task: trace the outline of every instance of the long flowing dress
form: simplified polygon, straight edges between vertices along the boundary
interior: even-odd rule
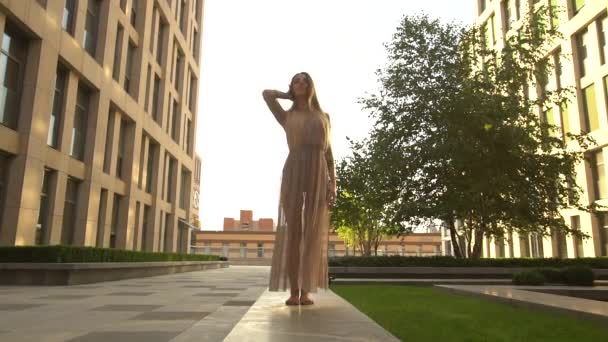
[[[314,111],[284,111],[276,99],[265,97],[266,102],[285,132],[289,149],[282,173],[279,209],[268,291],[284,291],[288,288],[316,293],[318,288],[328,289],[328,275],[327,252],[329,229],[328,187],[330,180],[330,172],[334,170],[334,164],[330,141],[330,123],[328,114]]]

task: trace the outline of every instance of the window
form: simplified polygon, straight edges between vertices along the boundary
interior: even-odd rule
[[[78,193],[79,187],[81,182],[75,178],[69,177],[68,178],[66,186],[66,191],[64,203],[63,221],[61,239],[61,243],[65,245],[69,245],[73,244],[74,232],[75,228],[77,207],[78,199]]]
[[[179,110],[179,106],[176,100],[174,98],[173,100],[172,117],[170,130],[171,132],[171,136],[174,141],[178,142],[179,138],[180,114]]]
[[[245,242],[241,242],[240,245],[240,258],[246,258],[247,256],[247,243]]]
[[[27,41],[17,33],[8,21],[3,35],[0,58],[0,80],[3,84],[0,88],[0,123],[12,129],[17,129],[21,97],[27,52]]]
[[[600,236],[601,246],[601,255],[604,256],[608,256],[608,212],[603,212],[599,213]]]
[[[161,122],[160,111],[160,102],[161,98],[160,93],[160,79],[157,74],[154,76],[153,97],[153,104],[152,113],[154,118],[157,123]]]
[[[151,67],[149,64],[147,70],[146,90],[145,97],[144,109],[148,114],[149,106],[150,86],[151,80],[151,73],[152,75]]]
[[[105,225],[107,205],[108,194],[108,190],[102,188],[100,194],[99,208],[97,225],[96,242],[96,246],[101,248],[104,247],[104,239]]]
[[[150,227],[149,223],[151,219],[150,214],[151,216],[151,210],[150,206],[144,204],[142,224],[142,251],[149,251],[151,250],[149,242],[150,236]]]
[[[264,244],[262,242],[258,242],[257,247],[257,255],[259,258],[263,258],[264,256]]]
[[[126,13],[127,0],[120,0],[120,7],[123,12]]]
[[[122,27],[119,23],[117,30],[115,45],[114,55],[113,70],[113,79],[119,82],[120,78],[120,67],[122,64],[121,58],[122,44],[123,36],[124,32]]]
[[[97,35],[99,24],[99,16],[100,0],[88,0],[85,25],[85,30],[83,39],[83,44],[86,51],[93,57],[95,57],[97,41]]]
[[[549,8],[551,21],[551,27],[555,29],[559,27],[560,22],[558,1],[556,0],[550,0],[550,4]]]
[[[108,174],[110,173],[110,168],[112,156],[112,152],[114,132],[115,120],[116,116],[114,108],[110,108],[108,115],[108,120],[106,132],[106,137],[104,158],[103,171]]]
[[[116,248],[117,228],[119,224],[120,218],[120,213],[122,202],[122,197],[118,194],[114,194],[114,197],[112,211],[112,217],[110,235],[110,248]]]
[[[193,29],[192,48],[192,50],[195,60],[198,60],[198,48],[199,44],[198,31],[195,29]]]
[[[600,52],[600,64],[605,64],[608,57],[608,16],[604,15],[602,18],[598,19],[597,23],[598,33],[598,45]]]
[[[229,255],[229,243],[223,241],[222,246],[221,256],[228,257]]]
[[[192,148],[193,144],[192,137],[192,124],[190,119],[187,119],[186,124],[186,143],[185,145],[186,151],[190,156],[192,153]]]
[[[575,257],[580,258],[584,257],[584,254],[583,241],[581,237],[573,236],[574,249],[575,253]],[[571,216],[571,228],[574,230],[580,231],[580,216],[576,215],[577,216]]]
[[[162,58],[164,50],[164,48],[163,43],[167,24],[163,21],[162,17],[159,17],[159,29],[157,37],[157,42],[156,59],[157,63],[162,66]]]
[[[581,77],[585,76],[588,69],[588,53],[587,49],[588,43],[587,41],[588,37],[588,33],[587,28],[580,33],[576,37],[577,50],[578,58],[578,64],[580,76]]]
[[[90,96],[90,91],[83,86],[79,84],[77,95],[77,101],[74,116],[74,125],[72,131],[72,138],[71,142],[70,155],[75,158],[82,161],[84,157],[88,119]]]
[[[173,184],[175,169],[175,162],[173,158],[168,154],[166,156],[166,165],[165,194],[164,198],[167,202],[171,203],[173,199],[174,191]]]
[[[504,258],[505,256],[505,244],[504,237],[496,237],[495,240],[495,253],[497,258]]]
[[[487,0],[479,0],[479,14],[483,13],[485,10],[487,6]]]
[[[193,75],[195,74],[191,72],[190,81],[190,85],[188,101],[188,106],[193,115],[195,111],[194,107],[196,102],[197,86],[197,78]]]
[[[182,79],[183,59],[183,55],[180,50],[177,50],[175,65],[174,74],[174,85],[176,89],[181,90]]]
[[[6,190],[6,186],[8,175],[9,163],[10,161],[9,157],[1,153],[0,154],[0,233],[2,230],[2,221],[4,209]]]
[[[516,19],[518,20],[522,18],[524,16],[523,12],[523,8],[521,5],[521,0],[515,0],[515,7]]]
[[[53,176],[54,171],[45,168],[43,172],[43,176],[41,189],[39,213],[35,236],[35,244],[37,245],[48,244],[48,231],[49,220],[51,217],[49,211],[49,202],[51,177]]]
[[[599,121],[599,115],[594,85],[592,84],[583,90],[583,113],[585,116],[585,120],[586,128],[587,132],[591,132],[596,130],[600,128]]]
[[[130,16],[130,21],[131,25],[135,28],[136,27],[137,17],[137,6],[138,0],[132,0],[131,4],[132,4]]]
[[[153,36],[155,34],[158,35],[158,33],[156,30],[156,19],[158,16],[158,9],[155,5],[153,8],[153,11],[151,19],[151,26],[152,24],[151,32]],[[154,52],[154,43],[151,39],[149,43],[150,53],[153,54]]]
[[[543,117],[544,121],[548,126],[546,131],[544,133],[553,137],[557,136],[557,131],[554,129],[555,125],[554,110],[551,108],[549,109],[543,113]]]
[[[497,34],[498,30],[497,26],[497,22],[495,19],[495,15],[491,15],[489,19],[490,23],[491,34],[492,42],[492,46],[495,46],[497,39]]]
[[[50,116],[48,136],[47,137],[47,144],[54,148],[58,148],[60,143],[59,139],[61,135],[59,131],[63,118],[63,107],[65,95],[65,91],[67,76],[68,74],[66,70],[61,67],[57,67],[54,88],[55,89],[54,94],[52,108]]]
[[[586,0],[570,0],[571,2],[571,4],[574,14],[576,14],[584,7],[585,3]]]
[[[604,160],[604,156],[602,150],[599,150],[591,155],[590,162],[591,160],[591,171],[594,184],[595,200],[608,199],[608,185],[606,181],[606,172]]]
[[[190,197],[190,187],[191,189],[190,182],[190,173],[187,169],[182,169],[181,176],[180,198],[180,202],[179,204],[181,209],[187,209],[189,197]]]
[[[187,23],[188,19],[187,12],[187,5],[186,0],[181,0],[180,17],[180,28],[185,38],[187,34]]]
[[[149,140],[149,145],[148,158],[146,168],[146,172],[145,191],[148,193],[152,193],[154,182],[153,177],[155,156],[158,152],[158,145]]]
[[[62,22],[62,28],[68,33],[73,36],[74,34],[74,18],[76,13],[75,8],[76,0],[64,0],[64,4]]]
[[[511,1],[509,0],[505,0],[507,1],[502,2],[501,7],[502,5],[502,11],[504,20],[503,27],[504,25],[504,30],[505,32],[509,30],[510,28],[510,23],[512,19],[511,16]]]
[[[561,231],[555,231],[553,235],[553,237],[555,240],[555,245],[557,249],[556,253],[554,253],[554,256],[556,256],[560,258],[568,258],[567,247],[567,242],[565,233]]]
[[[128,45],[127,56],[125,76],[124,88],[126,92],[133,96],[133,92],[131,88],[131,81],[132,77],[135,73],[133,61],[134,56],[136,47],[133,42],[129,41]]]
[[[172,215],[169,213],[165,213],[165,225],[163,241],[164,241],[164,251],[167,252],[171,252],[172,250],[172,242],[170,238],[170,231],[172,219]]]
[[[127,137],[128,122],[125,120],[121,120],[120,127],[118,147],[117,151],[116,174],[117,177],[126,180],[128,179],[125,169],[126,145],[127,145],[126,141]]]
[[[568,108],[568,105],[569,104],[565,103],[560,106],[561,133],[563,141],[566,142],[570,141],[572,139],[566,134],[571,133],[570,127],[570,124]]]

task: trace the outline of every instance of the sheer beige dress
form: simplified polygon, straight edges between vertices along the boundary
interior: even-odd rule
[[[288,288],[315,293],[318,288],[328,289],[328,272],[327,255],[329,223],[328,187],[334,171],[334,162],[330,142],[330,127],[329,116],[325,113],[291,110],[286,112],[274,98],[265,98],[269,108],[285,131],[289,152],[283,168],[277,226],[270,276],[269,291],[284,291]]]

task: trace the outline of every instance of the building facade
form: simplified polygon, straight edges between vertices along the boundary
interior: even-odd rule
[[[608,2],[604,0],[476,0],[477,10],[477,24],[486,28],[487,44],[497,49],[503,48],[505,35],[516,33],[521,17],[539,6],[558,6],[559,10],[552,13],[554,17],[552,21],[563,35],[563,39],[557,42],[548,56],[555,62],[554,70],[546,87],[554,90],[563,87],[573,87],[575,94],[574,100],[566,106],[552,108],[542,114],[542,119],[561,128],[562,139],[568,140],[563,132],[586,132],[596,140],[597,144],[587,151],[588,160],[577,166],[577,182],[584,190],[581,202],[608,205],[608,168],[604,167],[608,156],[608,22],[607,14]],[[555,234],[549,237],[512,235],[499,240],[484,238],[484,257],[583,257],[608,256],[608,210],[597,215],[579,211],[575,209],[567,209],[561,213],[571,226],[589,235],[590,239],[581,239]],[[539,85],[531,88],[531,96],[535,96],[543,89]]]
[[[187,251],[190,241],[189,226],[194,212],[193,187],[197,92],[200,72],[200,46],[204,0],[48,0],[16,1],[0,0],[0,30],[2,93],[0,104],[0,245],[62,244],[153,251]]]
[[[229,217],[224,219],[224,227],[222,231],[214,231],[204,230],[196,231],[193,245],[191,246],[193,253],[218,255],[229,258],[232,264],[270,265],[273,253],[276,228],[273,223],[273,219],[265,219],[253,220],[253,213],[249,210],[241,210],[239,221]],[[441,255],[441,239],[439,233],[418,233],[399,237],[388,237],[381,242],[378,249],[378,255],[399,255],[424,256]],[[336,233],[330,231],[328,245],[328,257],[338,256],[361,255],[360,251],[354,251],[352,247],[347,247],[344,241]]]

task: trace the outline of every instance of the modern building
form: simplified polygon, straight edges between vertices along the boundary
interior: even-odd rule
[[[562,10],[553,13],[552,25],[556,25],[563,35],[563,39],[555,44],[548,57],[553,59],[555,68],[546,87],[554,90],[563,87],[574,87],[576,95],[574,101],[567,106],[553,108],[543,113],[543,119],[560,127],[562,132],[586,132],[596,140],[597,144],[587,151],[588,160],[577,166],[577,182],[584,190],[582,200],[585,204],[595,202],[604,206],[608,205],[608,168],[604,167],[608,156],[608,2],[604,0],[475,0],[477,5],[477,24],[487,27],[488,44],[498,49],[504,46],[505,35],[516,33],[520,20],[526,12],[534,10],[538,6],[547,5],[559,6]],[[484,257],[591,257],[608,255],[608,210],[597,215],[579,211],[573,208],[561,212],[573,229],[579,229],[592,238],[583,240],[556,234],[550,237],[532,236],[510,236],[498,241],[484,239]],[[531,87],[531,97],[542,91],[542,86]]]
[[[272,219],[262,219],[254,222],[252,210],[242,210],[240,214],[240,221],[229,218],[224,218],[224,229],[220,231],[212,231],[204,230],[195,232],[196,238],[192,248],[197,254],[211,254],[228,257],[232,264],[245,264],[270,265],[274,246],[276,227],[274,227]],[[439,233],[417,233],[399,237],[390,237],[382,241],[378,249],[378,255],[410,255],[425,256],[440,255],[441,238]],[[328,256],[361,255],[360,251],[355,252],[352,247],[347,247],[343,239],[334,232],[329,233]]]
[[[0,5],[1,88],[0,115],[0,245],[58,244],[107,247],[151,251],[188,251],[190,222],[196,209],[193,197],[193,176],[196,166],[194,155],[198,80],[200,73],[200,46],[204,0],[39,0],[17,1],[1,0]]]

